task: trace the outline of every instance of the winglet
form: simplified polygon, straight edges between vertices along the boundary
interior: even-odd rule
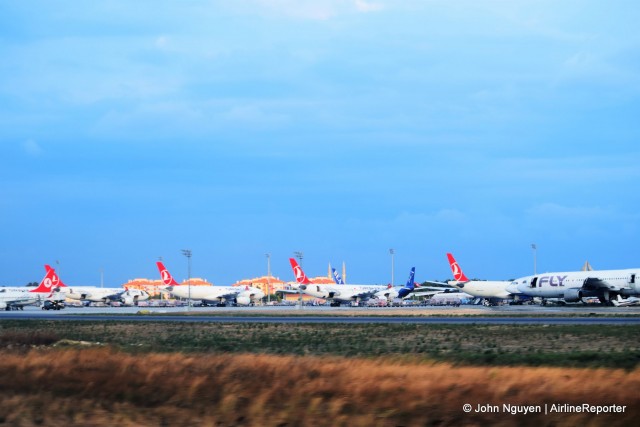
[[[455,280],[459,282],[468,282],[469,280],[462,271],[460,267],[455,259],[451,253],[447,253],[447,257],[449,261],[450,266],[453,273],[454,279]]]
[[[289,260],[295,276],[296,280],[299,284],[311,284],[312,282],[308,279],[306,275],[302,269],[298,264],[294,258],[290,258]]]

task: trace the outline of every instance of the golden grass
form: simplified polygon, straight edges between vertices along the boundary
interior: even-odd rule
[[[6,352],[0,353],[0,424],[20,426],[48,425],[53,426],[92,425],[97,426],[180,425],[228,426],[233,425],[266,426],[354,426],[493,425],[616,426],[637,425],[640,413],[640,370],[584,369],[512,367],[456,367],[442,363],[420,363],[379,358],[371,360],[330,357],[306,357],[238,354],[210,355],[157,354],[133,355],[102,348],[90,349],[40,349],[21,354]],[[586,403],[627,405],[625,412],[611,415],[576,414],[539,414],[521,415],[474,413],[466,414],[461,410],[464,403],[530,405],[558,403],[579,404]]]

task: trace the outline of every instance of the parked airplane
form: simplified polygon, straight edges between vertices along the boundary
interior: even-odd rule
[[[149,297],[148,293],[142,290],[119,288],[107,288],[91,286],[73,287],[65,285],[60,279],[53,268],[45,264],[45,269],[47,273],[45,277],[38,287],[29,292],[44,294],[50,294],[49,298],[63,300],[66,298],[82,301],[99,302],[108,303],[114,301],[119,301],[129,305],[135,305],[139,301],[147,300]]]
[[[64,308],[64,302],[65,296],[60,293],[60,290],[66,286],[59,278],[54,269],[48,265],[44,265],[46,273],[45,276],[36,288],[29,291],[31,293],[40,301],[50,304],[54,309],[59,309]]]
[[[243,287],[237,286],[195,286],[181,285],[176,281],[165,267],[162,262],[156,262],[159,271],[166,290],[176,297],[200,300],[205,304],[214,304],[218,306],[225,306],[227,302],[243,305],[251,305],[261,300],[265,295],[261,289],[248,286]]]
[[[431,305],[458,305],[467,303],[475,297],[463,291],[457,290],[453,292],[441,292],[433,295],[428,301]]]
[[[555,272],[523,277],[515,280],[509,285],[508,290],[512,292],[519,292],[529,296],[545,298],[562,298],[567,302],[579,302],[585,297],[597,297],[603,304],[614,305],[613,300],[619,296],[627,297],[640,294],[640,288],[637,284],[640,274],[640,269],[621,269],[617,270],[583,271]]]
[[[529,298],[524,298],[519,291],[509,292],[506,288],[511,285],[511,281],[491,281],[469,280],[451,253],[447,253],[447,257],[455,280],[448,283],[473,296],[485,299],[484,305],[495,305],[498,300],[504,300],[521,301]]]
[[[398,298],[404,299],[410,294],[416,290],[415,281],[414,283],[415,273],[415,267],[411,267],[409,278],[404,286],[396,286],[388,285],[387,289],[376,292],[375,296],[380,299],[386,298],[388,300],[392,300]]]
[[[640,298],[636,297],[631,297],[623,298],[619,295],[618,294],[617,299],[612,299],[611,301],[613,305],[618,307],[633,306],[640,305]]]
[[[338,306],[344,302],[360,303],[360,301],[368,299],[374,296],[376,292],[386,289],[387,285],[345,285],[313,284],[307,277],[300,266],[299,266],[294,258],[289,258],[290,263],[300,290],[306,294],[318,298],[322,298],[330,301],[331,306]]]
[[[22,309],[26,305],[34,305],[38,303],[39,299],[36,295],[30,293],[22,290],[0,289],[0,310],[3,309],[8,311],[15,309]]]
[[[405,285],[397,286],[387,285],[386,288],[375,293],[374,298],[392,300],[398,298],[404,299],[413,293],[420,296],[431,295],[441,292],[450,287],[447,284],[435,282],[429,282],[434,284],[447,286],[446,288],[440,287],[432,287],[416,285],[414,280],[415,274],[415,267],[412,267],[408,281]],[[338,285],[343,285],[344,283],[342,279],[335,269],[333,267],[332,269],[334,280]]]

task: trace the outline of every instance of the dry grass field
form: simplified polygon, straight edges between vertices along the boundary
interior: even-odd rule
[[[351,324],[240,324],[98,322],[1,321],[0,332],[0,426],[434,426],[487,425],[512,426],[636,426],[640,416],[640,332],[635,327],[595,325],[587,328],[570,326]],[[626,405],[624,412],[609,414],[543,412],[554,404],[585,405]],[[503,405],[540,405],[542,413],[516,414],[506,413]],[[496,413],[465,413],[462,405],[498,405]]]
[[[234,426],[459,426],[463,425],[536,426],[636,426],[640,415],[640,370],[542,368],[520,367],[455,367],[446,363],[420,363],[378,358],[370,360],[335,357],[311,357],[241,354],[130,354],[106,348],[76,349],[58,349],[45,347],[26,351],[3,351],[0,355],[0,424],[15,426]],[[594,415],[589,413],[512,415],[503,411],[503,404],[522,405],[545,405],[568,404],[625,405],[624,413]],[[499,405],[500,413],[465,413],[462,408],[464,403]]]

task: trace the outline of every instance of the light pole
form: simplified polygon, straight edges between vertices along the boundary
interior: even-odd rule
[[[531,244],[531,247],[533,251],[534,270],[534,275],[538,274],[537,273],[537,263],[536,256],[537,248],[536,244]]]
[[[270,294],[271,290],[270,283],[270,275],[271,277],[270,268],[270,253],[265,254],[265,255],[267,259],[267,267],[268,271],[267,278],[267,287],[268,305],[270,302]]]
[[[395,250],[393,249],[389,249],[389,252],[391,256],[391,285],[394,286],[394,258]]]
[[[188,261],[188,300],[187,311],[190,311],[191,303],[191,287],[190,283],[191,269],[191,263],[192,251],[189,249],[183,249],[182,251],[183,255],[187,257]]]
[[[302,310],[302,297],[301,292],[300,283],[298,283],[298,308]],[[302,269],[303,252],[299,251],[294,251],[294,256],[299,259],[300,266]]]

